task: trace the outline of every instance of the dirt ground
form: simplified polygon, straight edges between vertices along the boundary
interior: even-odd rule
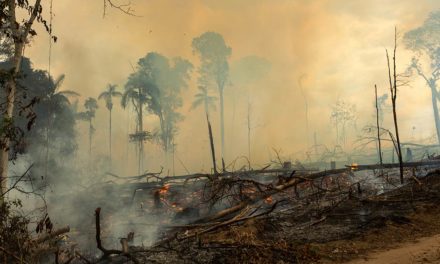
[[[398,222],[390,220],[386,221],[386,225],[379,228],[372,229],[360,236],[352,239],[332,241],[327,243],[317,244],[311,244],[311,250],[318,253],[320,259],[316,263],[342,263],[357,264],[366,263],[387,264],[440,263],[440,211],[435,203],[416,208],[415,212],[407,216],[406,222]]]
[[[422,238],[417,241],[412,243],[408,243],[400,244],[397,248],[389,250],[382,252],[375,252],[368,254],[365,258],[354,260],[347,263],[350,264],[361,264],[365,263],[388,264],[403,264],[426,263],[440,263],[440,235],[434,235],[434,236]]]

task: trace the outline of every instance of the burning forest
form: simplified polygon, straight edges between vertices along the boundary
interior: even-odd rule
[[[440,126],[438,81],[440,77],[440,5],[435,0],[409,1],[244,0],[240,1],[177,0],[125,1],[120,0],[66,1],[44,0],[1,0],[0,5],[0,188],[0,263],[42,264],[121,263],[440,263]]]

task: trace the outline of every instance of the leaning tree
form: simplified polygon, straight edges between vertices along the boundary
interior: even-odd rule
[[[422,78],[423,78],[431,93],[431,98],[435,124],[438,142],[440,143],[440,117],[438,107],[438,100],[440,100],[440,96],[438,88],[438,81],[440,78],[440,11],[437,11],[430,14],[428,18],[424,21],[423,25],[408,32],[404,35],[403,40],[406,47],[414,52],[414,56],[412,59],[409,69],[410,72],[414,72]]]

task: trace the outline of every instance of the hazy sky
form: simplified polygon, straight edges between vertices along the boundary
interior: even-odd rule
[[[272,148],[282,149],[285,155],[299,154],[312,144],[312,136],[306,136],[305,108],[304,98],[298,86],[298,78],[303,75],[303,89],[309,108],[309,131],[317,133],[318,141],[331,147],[334,143],[335,133],[330,121],[331,107],[339,98],[357,106],[358,128],[374,121],[374,84],[378,85],[380,95],[388,91],[385,49],[393,46],[394,25],[401,34],[422,24],[428,14],[440,7],[438,0],[247,0],[132,0],[132,6],[139,17],[128,16],[109,8],[106,18],[102,16],[102,0],[53,0],[54,14],[53,27],[59,41],[52,48],[52,74],[56,76],[65,72],[66,78],[63,89],[75,90],[82,95],[80,103],[88,96],[97,97],[109,82],[118,84],[121,90],[137,59],[152,51],[158,52],[168,57],[182,56],[198,66],[198,58],[192,54],[191,39],[207,31],[215,31],[223,35],[227,43],[232,49],[231,64],[243,57],[253,55],[268,59],[272,68],[264,78],[253,84],[245,85],[230,84],[226,89],[226,123],[227,161],[247,154],[247,100],[249,92],[252,109],[252,156],[255,163],[262,164],[268,160]],[[189,111],[196,89],[197,75],[194,71],[189,89],[184,93],[185,103],[181,110],[185,117],[176,141],[178,145],[177,155],[191,172],[208,169],[210,165],[206,124],[201,109]],[[411,86],[400,89],[398,101],[403,141],[412,138],[412,126],[416,127],[417,139],[432,137],[434,127],[429,90],[418,78],[411,78]],[[127,112],[117,107],[114,114],[116,158],[125,163],[127,123],[133,129],[133,121],[127,122]],[[26,52],[37,68],[48,69],[48,36],[41,30]],[[105,154],[107,150],[107,112],[102,101],[97,116],[97,131],[94,145],[98,153]],[[146,150],[149,168],[159,168],[161,155],[158,147],[147,144]],[[411,55],[401,44],[398,50],[398,63],[401,71],[408,65]],[[157,119],[147,116],[146,129],[158,128]],[[219,138],[217,111],[214,120],[215,138]],[[176,170],[181,173],[186,172],[176,158]],[[78,129],[83,135],[87,126],[79,125]],[[133,148],[128,149],[133,163]],[[86,147],[80,147],[80,153],[86,153]],[[391,127],[387,116],[386,127]],[[49,0],[42,0],[48,6]]]

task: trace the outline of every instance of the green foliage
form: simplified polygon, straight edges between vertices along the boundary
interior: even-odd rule
[[[204,86],[198,86],[198,90],[199,92],[195,95],[195,99],[192,104],[191,109],[194,109],[198,107],[203,104],[205,108],[205,112],[208,114],[210,109],[215,110],[215,102],[217,101],[217,97],[209,95],[208,89]]]
[[[17,153],[27,153],[31,155],[33,159],[37,164],[34,168],[38,168],[39,161],[42,157],[41,152],[41,147],[46,147],[48,138],[50,138],[50,144],[51,152],[59,155],[53,155],[66,157],[76,149],[75,132],[75,112],[68,99],[73,96],[78,96],[76,92],[61,89],[65,76],[62,75],[55,79],[49,76],[46,71],[38,70],[32,68],[32,64],[28,58],[22,58],[20,74],[16,80],[17,84],[16,103],[13,115],[13,122],[1,122],[2,132],[9,130],[11,138],[14,142],[10,147],[10,153],[11,159],[15,158]],[[0,64],[0,71],[7,71],[11,66],[11,61],[5,61]],[[5,98],[6,95],[4,89],[0,93],[0,98]],[[0,82],[1,87],[4,87],[5,82]]]
[[[175,58],[171,61],[167,58],[159,53],[151,52],[144,57],[139,59],[136,72],[132,73],[129,77],[125,87],[125,91],[122,97],[122,105],[126,106],[129,100],[131,100],[138,114],[141,106],[146,105],[148,111],[159,118],[161,130],[160,136],[162,145],[166,151],[169,149],[174,136],[177,131],[176,123],[182,120],[182,115],[176,111],[182,106],[181,90],[187,88],[187,83],[190,78],[190,73],[193,67],[189,61],[181,58]]]
[[[107,89],[100,94],[98,98],[98,100],[104,100],[106,104],[106,108],[110,111],[112,110],[113,106],[113,98],[116,97],[122,97],[122,93],[118,91],[117,90],[117,86],[112,84],[108,84],[107,87]]]
[[[437,11],[430,14],[428,18],[424,21],[423,25],[406,33],[403,40],[407,48],[417,51],[427,51],[430,53],[436,53],[440,45],[440,11]]]
[[[4,250],[0,250],[0,259],[6,263],[18,263],[18,259],[28,260],[31,254],[29,246],[29,243],[31,239],[30,233],[28,227],[29,223],[29,219],[23,216],[19,211],[22,205],[20,200],[14,200],[10,201],[6,201],[0,204],[0,244]]]
[[[219,90],[223,89],[228,77],[229,68],[228,59],[232,52],[231,48],[227,46],[223,38],[219,33],[213,32],[206,32],[198,37],[193,39],[192,44],[193,52],[199,55],[201,61],[201,65],[199,69],[200,78],[199,79],[199,84],[205,86],[209,86],[210,83],[214,82]]]
[[[85,106],[86,111],[77,113],[77,118],[80,120],[89,122],[95,117],[96,111],[98,108],[97,100],[91,97],[88,97],[84,103],[84,108]]]
[[[428,18],[424,21],[423,25],[406,33],[403,38],[403,41],[406,47],[416,52],[416,57],[413,58],[409,70],[416,70],[418,74],[424,78],[432,87],[440,77],[440,11],[437,11],[430,14]],[[427,56],[430,62],[428,68],[431,75],[427,75],[426,68],[423,70],[419,56]]]

